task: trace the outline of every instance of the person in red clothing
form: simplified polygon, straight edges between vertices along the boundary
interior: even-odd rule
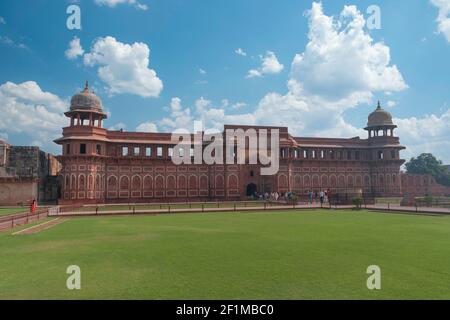
[[[30,213],[34,213],[36,210],[36,201],[33,199],[30,206]]]

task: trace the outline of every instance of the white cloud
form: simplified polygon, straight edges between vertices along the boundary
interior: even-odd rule
[[[247,54],[243,49],[239,48],[237,48],[234,52],[238,55],[246,57],[244,56],[247,56]]]
[[[321,3],[314,3],[308,15],[309,21],[309,41],[304,52],[295,56],[292,63],[287,93],[283,94],[272,92],[263,97],[252,113],[228,114],[223,107],[214,107],[211,101],[201,98],[196,101],[194,114],[189,111],[190,120],[195,119],[204,120],[205,124],[219,128],[226,123],[288,126],[293,134],[299,135],[343,137],[367,135],[364,131],[351,125],[344,120],[345,111],[363,104],[371,102],[374,93],[387,91],[394,92],[404,90],[407,86],[396,66],[390,66],[389,47],[382,43],[375,43],[364,28],[365,22],[362,14],[353,6],[345,6],[338,19],[324,15]],[[271,51],[266,53],[265,57],[261,57],[263,62],[261,67],[250,71],[249,76],[259,76],[263,74],[281,72],[282,66]]]
[[[14,47],[16,48],[29,50],[29,48],[23,43],[18,43],[13,40],[10,38],[6,36],[1,36],[0,34],[0,43],[2,43],[8,46]]]
[[[116,131],[123,130],[126,128],[126,124],[122,123],[124,122],[121,122],[117,123],[109,127],[108,130]]]
[[[211,101],[201,97],[196,100],[193,108],[182,106],[180,98],[174,97],[171,102],[169,116],[162,119],[159,123],[165,131],[176,131],[180,129],[191,131],[193,130],[194,121],[203,121],[206,129],[211,129],[222,130],[224,124],[232,124],[236,123],[245,124],[255,124],[255,119],[253,115],[249,114],[239,114],[233,115],[227,114],[225,108],[230,105],[228,99],[222,99],[220,107],[215,107]]]
[[[67,103],[62,100],[56,95],[49,92],[44,92],[35,81],[28,81],[20,84],[16,84],[12,82],[6,82],[0,86],[0,94],[5,97],[13,98],[16,102],[20,102],[26,104],[40,105],[45,106],[49,109],[53,111],[63,112],[67,109],[66,104]]]
[[[450,109],[449,109],[440,116],[434,115],[425,115],[424,117],[420,118],[413,117],[404,119],[396,118],[393,121],[398,125],[397,134],[400,138],[402,143],[408,148],[405,151],[404,157],[408,159],[409,158],[425,152],[433,153],[436,156],[448,164],[450,164]]]
[[[4,24],[5,26],[6,23],[6,19],[5,21],[4,17],[0,16],[0,24]]]
[[[392,108],[396,106],[396,102],[391,100],[390,99],[387,103],[387,107]]]
[[[0,86],[0,131],[6,134],[24,134],[30,137],[30,143],[37,145],[43,146],[50,150],[56,151],[59,148],[51,141],[60,136],[61,128],[68,125],[68,120],[63,114],[69,101],[64,101],[56,95],[49,92],[44,92],[35,81],[28,81],[18,84],[7,82]]]
[[[200,67],[199,72],[200,74],[205,75],[208,73],[203,69],[201,68]]]
[[[157,125],[151,122],[146,122],[139,124],[137,128],[136,127],[137,132],[158,132]]]
[[[224,106],[224,108],[229,106],[230,104],[229,100],[227,99],[222,99],[221,104],[223,108]]]
[[[306,93],[321,96],[333,101],[347,98],[352,95],[365,96],[375,91],[400,91],[408,88],[396,65],[390,65],[390,48],[382,42],[375,43],[365,28],[365,21],[363,15],[357,10],[356,6],[345,6],[341,13],[339,20],[333,17],[325,16],[321,4],[314,3],[309,13],[309,42],[304,53],[296,55],[292,64],[291,78],[302,86]]]
[[[190,108],[186,108],[181,105],[181,98],[175,97],[171,99],[170,109],[170,113],[169,117],[165,117],[160,121],[160,125],[167,130],[173,130],[182,128],[187,129],[193,126],[193,122],[194,120],[192,116],[191,117],[191,112]]]
[[[256,124],[255,117],[253,114],[227,114],[226,110],[223,106],[221,107],[214,106],[212,102],[201,97],[195,101],[195,115],[194,119],[203,122],[205,126],[205,129],[211,129],[220,131],[223,130],[223,126],[226,124],[235,124],[252,125]],[[186,127],[186,129],[191,129],[193,123],[190,124],[191,127]]]
[[[262,75],[262,74],[259,70],[255,69],[251,69],[248,71],[247,78],[261,77]]]
[[[277,93],[269,93],[260,101],[254,113],[257,124],[272,124],[289,127],[293,134],[300,135],[345,137],[358,135],[365,136],[364,131],[351,125],[344,120],[344,113],[348,110],[362,104],[371,102],[374,93],[387,91],[396,92],[408,88],[395,64],[390,66],[390,51],[388,46],[381,42],[375,43],[365,28],[365,19],[355,6],[345,6],[340,15],[335,17],[325,15],[321,3],[313,3],[312,8],[307,14],[309,21],[308,43],[304,52],[296,55],[293,60],[288,85],[288,92],[284,95]]]
[[[148,10],[148,6],[145,4],[143,4],[135,0],[95,0],[95,3],[100,6],[105,5],[109,7],[113,8],[120,4],[126,4],[135,6],[137,9],[144,10]]]
[[[438,28],[438,32],[443,34],[446,38],[449,43],[450,41],[450,0],[431,0],[431,3],[439,9],[439,13],[437,18]]]
[[[163,88],[163,84],[153,69],[149,69],[150,50],[148,46],[144,43],[125,44],[118,41],[114,38],[109,36],[97,39],[91,48],[91,52],[84,55],[84,61],[85,65],[94,66],[99,66],[98,73],[100,79],[108,85],[108,91],[112,94],[130,93],[145,97],[158,97]]]
[[[309,21],[309,41],[303,53],[297,54],[293,60],[286,94],[271,92],[264,96],[252,112],[237,114],[227,114],[224,103],[219,107],[215,107],[211,101],[201,97],[194,104],[194,112],[189,108],[181,107],[165,119],[168,129],[183,128],[191,129],[194,120],[203,120],[207,128],[223,129],[223,124],[251,124],[288,126],[292,134],[300,136],[340,137],[368,136],[365,131],[345,121],[345,113],[361,105],[372,103],[375,109],[374,95],[399,92],[408,88],[398,68],[391,63],[390,50],[386,44],[374,41],[364,27],[365,23],[363,16],[354,6],[345,6],[339,17],[334,18],[323,14],[322,4],[314,3],[308,15]],[[450,163],[450,110],[439,116],[431,115],[420,118],[394,119],[399,128],[397,134],[401,137],[401,142],[407,146],[406,157],[427,151],[432,152],[445,161]],[[387,102],[388,106],[393,107],[393,100]],[[227,100],[227,106],[232,105]]]
[[[78,56],[82,56],[84,53],[84,51],[80,43],[80,39],[79,38],[75,36],[70,42],[69,44],[69,48],[65,51],[65,55],[68,59],[72,60],[77,58]]]
[[[197,110],[197,112],[201,113],[206,108],[211,105],[211,101],[206,99],[202,97],[201,97],[195,101],[195,105]]]
[[[257,69],[252,69],[248,71],[248,73],[247,77],[249,78],[260,77],[267,74],[277,74],[281,72],[284,68],[284,67],[278,60],[274,52],[270,51],[267,51],[265,55],[260,57],[262,62],[261,68]]]
[[[232,109],[237,110],[242,108],[246,106],[247,106],[247,104],[243,102],[237,102],[231,105],[231,107]]]

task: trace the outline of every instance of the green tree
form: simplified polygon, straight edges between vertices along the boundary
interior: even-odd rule
[[[428,174],[432,175],[437,182],[443,185],[450,186],[450,174],[447,168],[441,163],[443,162],[439,160],[430,153],[424,153],[416,158],[411,158],[411,160],[405,164],[406,169],[407,173],[414,174]]]

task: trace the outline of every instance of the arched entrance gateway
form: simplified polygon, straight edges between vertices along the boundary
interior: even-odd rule
[[[252,183],[251,183],[247,185],[247,190],[246,195],[249,196],[247,197],[254,196],[257,191],[257,187],[256,184]]]

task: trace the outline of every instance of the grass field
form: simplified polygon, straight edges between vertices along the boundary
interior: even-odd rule
[[[45,231],[30,235],[12,236],[11,232],[0,234],[0,299],[77,299],[328,299],[450,299],[450,217],[436,217],[345,211],[290,211],[283,212],[184,214],[149,216],[73,218]],[[370,292],[366,286],[368,265],[380,265],[382,274],[382,290]],[[77,264],[81,269],[81,290],[69,291],[66,287],[66,267]]]
[[[25,207],[16,207],[14,208],[0,208],[0,217],[14,214],[19,213],[25,213],[29,211],[29,208]]]

